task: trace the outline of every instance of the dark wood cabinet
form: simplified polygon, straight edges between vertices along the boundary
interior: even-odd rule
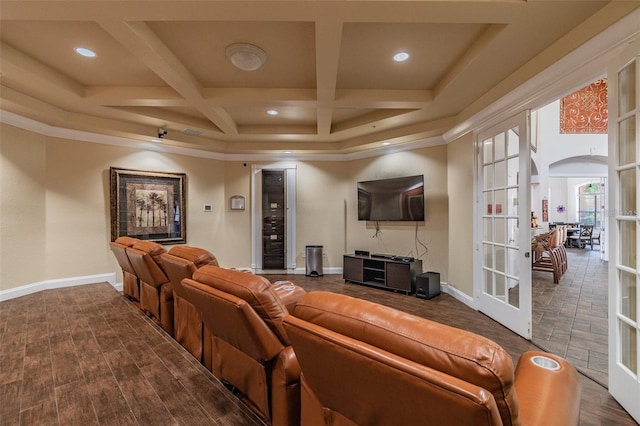
[[[271,171],[262,171],[262,201],[263,223],[263,269],[285,269],[285,180],[284,171],[279,170]]]
[[[412,294],[415,290],[415,279],[418,274],[422,273],[422,261],[418,259],[410,261],[386,258],[356,255],[344,255],[343,260],[343,277],[345,281],[384,288],[396,291],[400,291],[406,294]]]

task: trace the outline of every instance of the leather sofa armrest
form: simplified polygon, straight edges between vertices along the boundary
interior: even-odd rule
[[[287,346],[280,352],[274,361],[274,366],[273,371],[278,374],[277,380],[286,385],[299,383],[300,379],[301,369],[299,363],[291,346]]]
[[[579,376],[575,368],[567,361],[560,357],[543,352],[531,351],[523,354],[518,363],[515,373],[515,386],[518,399],[522,424],[530,426],[543,425],[578,425],[579,417],[581,393],[581,384]],[[539,366],[536,361],[547,365]]]
[[[296,426],[300,425],[300,391],[301,393],[300,381],[301,369],[295,354],[291,346],[286,346],[273,361],[272,376],[272,419],[274,425]]]

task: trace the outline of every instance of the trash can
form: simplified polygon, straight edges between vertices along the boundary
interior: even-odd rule
[[[323,275],[323,245],[306,245],[306,276],[316,277]]]

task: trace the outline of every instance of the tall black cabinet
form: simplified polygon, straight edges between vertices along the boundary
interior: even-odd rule
[[[286,211],[285,200],[285,170],[262,170],[262,206],[263,228],[262,234],[263,248],[263,269],[285,269],[285,215]]]

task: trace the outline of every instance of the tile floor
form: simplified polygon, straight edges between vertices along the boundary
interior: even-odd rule
[[[597,245],[596,250],[572,248],[567,250],[568,258],[568,269],[558,284],[553,284],[552,273],[532,271],[532,297],[533,343],[548,351],[566,358],[585,374],[606,387],[608,380],[607,374],[608,366],[608,333],[607,306],[608,262],[601,261]]]

